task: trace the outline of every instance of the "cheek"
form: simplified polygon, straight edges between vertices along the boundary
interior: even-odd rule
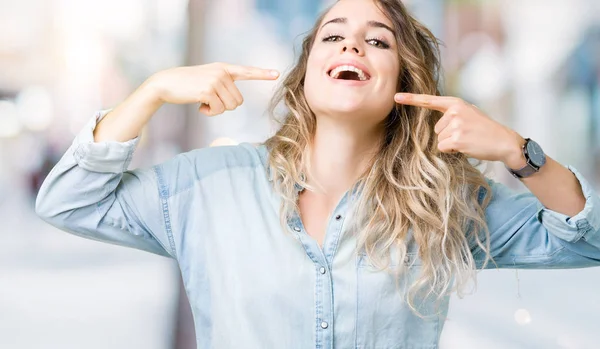
[[[326,62],[326,57],[321,53],[320,53],[318,49],[314,49],[309,56],[307,62],[307,69],[306,76],[309,78],[316,78],[321,73],[324,66]]]
[[[384,71],[387,78],[385,82],[385,87],[384,89],[390,93],[396,93],[398,86],[398,78],[400,70],[397,62],[390,63],[383,67],[383,71]]]
[[[400,70],[397,60],[390,60],[388,56],[388,59],[383,61],[387,63],[381,66],[380,73],[385,76],[379,88],[380,93],[378,97],[378,102],[385,113],[386,117],[395,105],[394,96],[398,91],[398,78]]]
[[[311,53],[308,59],[307,64],[307,68],[305,76],[304,87],[304,91],[306,99],[310,106],[312,107],[313,102],[318,99],[318,96],[322,94],[323,83],[319,81],[321,76],[319,75],[323,74],[322,69],[324,62],[318,54]]]

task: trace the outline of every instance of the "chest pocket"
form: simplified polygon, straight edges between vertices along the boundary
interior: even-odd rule
[[[380,271],[372,265],[366,255],[359,255],[357,263],[357,304],[356,347],[363,349],[369,348],[378,349],[432,349],[437,348],[441,327],[439,315],[434,315],[438,309],[447,309],[447,299],[445,306],[434,299],[424,300],[416,295],[414,299],[414,304],[422,315],[421,317],[414,313],[406,301],[408,288],[419,276],[422,265],[417,253],[409,253],[402,262],[392,259],[389,270]],[[400,268],[400,263],[407,267],[405,273],[397,277],[395,273]]]

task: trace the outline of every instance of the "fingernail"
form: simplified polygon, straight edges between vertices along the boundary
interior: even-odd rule
[[[395,100],[398,101],[404,101],[406,99],[404,95],[400,94],[398,94],[395,96]]]
[[[275,77],[279,76],[279,72],[275,70],[271,70],[270,73],[271,76]]]

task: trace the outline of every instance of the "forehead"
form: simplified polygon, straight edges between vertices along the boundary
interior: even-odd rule
[[[324,17],[323,22],[324,23],[332,19],[341,17],[346,18],[351,22],[365,22],[373,20],[383,23],[391,27],[393,23],[384,14],[379,7],[377,2],[374,0],[339,0],[329,11]]]

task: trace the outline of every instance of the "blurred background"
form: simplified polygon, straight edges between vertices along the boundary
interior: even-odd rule
[[[178,269],[170,259],[78,238],[45,225],[33,213],[34,199],[40,183],[94,111],[114,106],[154,72],[170,67],[219,61],[288,70],[294,62],[303,33],[309,29],[317,15],[332,1],[303,0],[0,0],[0,348],[132,348],[181,349],[196,348],[187,301],[180,291]],[[539,142],[549,154],[564,164],[572,164],[600,187],[600,0],[502,0],[470,1],[414,0],[405,3],[444,42],[445,94],[459,96],[475,104],[495,118]],[[487,271],[480,274],[477,294],[453,301],[442,337],[442,349],[600,348],[600,297],[600,268],[565,271]],[[164,106],[145,130],[132,166],[148,166],[195,147],[264,140],[274,130],[264,111],[274,86],[271,82],[239,82],[246,103],[237,110],[215,118],[200,117],[194,107]],[[520,191],[524,188],[495,163],[489,175]]]

